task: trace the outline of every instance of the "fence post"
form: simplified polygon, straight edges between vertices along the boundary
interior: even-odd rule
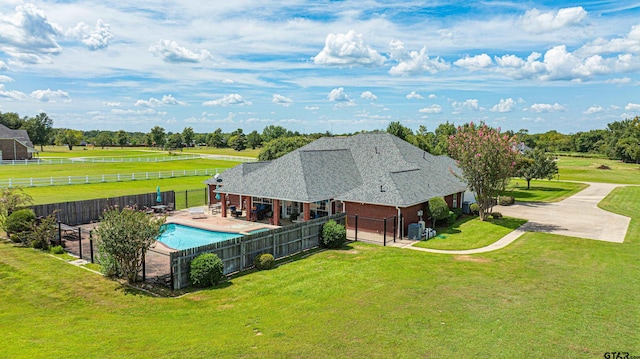
[[[145,252],[143,252],[142,255],[142,280],[143,282],[146,281],[146,259]]]
[[[188,190],[185,190],[185,208],[189,208],[188,201]]]
[[[58,221],[58,245],[62,245],[62,241],[61,228],[61,223],[62,222]]]
[[[170,253],[169,259],[170,269],[170,283],[171,289],[173,292],[174,288],[174,280],[173,263],[173,259],[172,254],[174,253]]]
[[[396,241],[397,225],[397,216],[394,216],[393,218],[394,220],[393,225],[393,229],[394,233],[393,238],[394,244]]]
[[[356,213],[355,218],[355,239],[356,243],[358,239],[357,234],[358,236],[358,216]]]
[[[90,253],[91,263],[94,263],[94,256],[93,243],[92,234],[92,230],[89,231],[89,235]]]
[[[82,248],[82,234],[80,226],[78,229],[79,248],[79,258],[82,259],[83,259]]]
[[[386,246],[386,242],[387,228],[387,218],[384,218],[383,223],[383,246]]]

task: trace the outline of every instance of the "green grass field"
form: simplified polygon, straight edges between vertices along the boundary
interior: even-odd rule
[[[75,146],[71,151],[65,146],[44,146],[44,151],[38,153],[37,157],[44,159],[53,158],[93,157],[118,157],[147,156],[169,156],[169,151],[146,147],[134,147],[130,148],[110,147],[105,148],[88,146],[89,147]],[[257,158],[260,149],[248,149],[241,151],[236,151],[230,148],[191,147],[193,148],[185,148],[181,151],[171,151],[174,155],[184,155],[197,153],[226,155],[227,156],[240,156]],[[40,150],[40,146],[36,146],[36,150]]]
[[[502,194],[506,196],[513,196],[516,201],[529,202],[557,202],[569,197],[587,187],[588,185],[580,183],[543,180],[532,180],[530,189],[527,189],[527,184],[525,180],[519,179],[512,179],[506,190]]]
[[[484,222],[480,221],[478,217],[462,217],[450,226],[443,228],[436,228],[437,232],[437,237],[415,243],[414,246],[418,247],[435,249],[450,250],[459,250],[480,248],[495,242],[501,238],[526,222],[526,220],[505,217],[501,219],[493,219],[491,218]]]
[[[415,357],[600,358],[608,351],[626,351],[639,355],[640,311],[634,289],[640,286],[638,263],[640,252],[640,186],[615,189],[599,206],[633,218],[625,242],[620,244],[530,232],[500,251],[468,256],[440,255],[353,242],[341,250],[320,251],[270,271],[246,273],[217,288],[190,293],[178,298],[154,298],[35,250],[0,242],[0,321],[4,342],[0,357],[15,358],[106,358],[137,357],[172,358],[208,357],[239,358]],[[38,202],[41,197],[75,199],[82,195],[100,196],[111,191],[131,192],[138,185],[155,189],[156,181],[117,182],[110,190],[108,184],[48,187],[33,196]],[[473,238],[464,242],[464,247],[485,245],[482,237],[517,225],[513,223],[481,228],[471,221],[460,224],[448,238]],[[181,185],[186,178],[161,180],[162,190]],[[612,183],[621,178],[616,172],[608,172]],[[203,182],[205,177],[191,177]]]
[[[628,164],[613,160],[593,158],[559,157],[557,164],[559,168],[559,181],[567,180],[591,182],[601,182],[627,184],[640,184],[640,165],[636,164]],[[602,164],[612,169],[598,169]]]

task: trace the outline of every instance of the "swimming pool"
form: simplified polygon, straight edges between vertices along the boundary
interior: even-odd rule
[[[220,242],[229,239],[240,237],[243,234],[235,233],[221,232],[211,231],[193,227],[172,223],[164,225],[165,230],[157,240],[162,243],[171,248],[179,250],[198,247],[208,244]]]

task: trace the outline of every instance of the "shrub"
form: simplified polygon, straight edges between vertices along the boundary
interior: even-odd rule
[[[514,197],[510,196],[500,196],[498,202],[499,205],[503,206],[507,206],[511,205],[515,203],[515,201]]]
[[[258,255],[257,255],[254,260],[254,264],[257,270],[269,270],[274,268],[275,266],[275,260],[272,254],[268,253],[263,253]]]
[[[457,219],[457,215],[453,211],[449,211],[448,222],[449,224],[453,224]]]
[[[472,203],[470,206],[470,212],[474,215],[478,215],[479,213],[479,207],[477,203]]]
[[[497,219],[502,219],[503,217],[503,215],[499,212],[494,212],[491,214],[492,218]]]
[[[64,250],[62,246],[58,245],[56,246],[55,246],[50,249],[53,254],[63,254],[64,252]]]
[[[462,215],[462,208],[452,208],[451,211],[452,212],[455,214],[456,218],[457,219],[461,217]]]
[[[445,200],[441,197],[436,197],[429,200],[428,205],[430,217],[432,220],[433,226],[436,227],[436,222],[439,220],[449,219],[449,209],[447,204]]]
[[[346,230],[344,225],[339,224],[333,220],[330,220],[323,225],[321,232],[320,245],[325,248],[339,248],[343,246],[346,241]]]
[[[9,215],[5,221],[4,225],[4,229],[7,234],[10,234],[30,231],[32,224],[36,218],[35,213],[30,209],[21,209],[23,210],[18,210]]]
[[[205,287],[214,286],[225,278],[223,272],[224,268],[221,259],[216,254],[210,253],[203,253],[191,261],[190,268],[190,276],[191,284],[197,287]]]

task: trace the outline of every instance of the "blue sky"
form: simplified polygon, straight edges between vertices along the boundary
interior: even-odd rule
[[[569,133],[605,127],[607,123],[640,115],[640,3],[632,1],[471,1],[312,1],[284,0],[276,3],[254,0],[230,1],[73,1],[28,1],[4,0],[0,5],[0,111],[32,116],[44,111],[54,120],[54,127],[148,132],[156,124],[174,133],[190,126],[197,132],[211,132],[220,127],[226,132],[241,128],[248,132],[276,124],[296,131],[341,133],[385,128],[393,120],[415,130],[422,124],[432,131],[442,122],[484,121],[493,126],[516,131],[524,128],[534,133],[552,130]]]

